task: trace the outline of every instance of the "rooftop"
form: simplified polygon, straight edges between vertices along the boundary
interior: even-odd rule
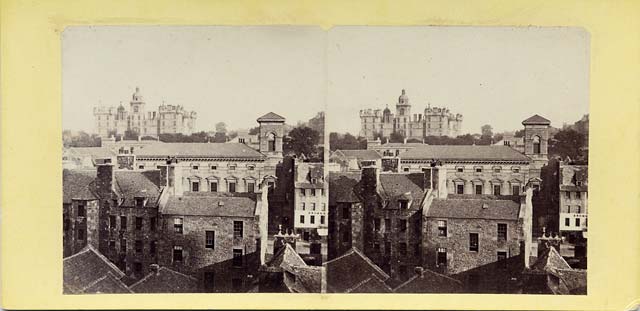
[[[71,170],[65,169],[63,172],[63,203],[67,204],[72,202],[72,200],[96,200],[97,196],[93,192],[90,186],[96,176],[96,170]]]
[[[116,183],[116,190],[120,197],[124,199],[122,206],[136,206],[135,198],[138,197],[148,198],[145,206],[150,207],[155,207],[157,206],[161,191],[160,186],[160,174],[159,170],[141,171],[118,170],[114,172]]]
[[[112,150],[106,147],[70,147],[65,149],[71,154],[82,157],[88,156],[95,160],[96,159],[110,158],[116,155]]]
[[[547,119],[537,114],[534,115],[526,119],[521,123],[524,125],[550,125],[550,120]]]
[[[256,206],[256,198],[255,194],[243,193],[223,193],[201,192],[199,193],[186,193],[182,196],[173,196],[169,197],[167,202],[161,209],[161,213],[167,215],[211,216],[224,217],[254,217]]]
[[[218,158],[240,158],[263,159],[267,156],[242,143],[165,143],[161,144],[152,144],[138,151],[137,155],[139,158],[150,157],[160,157],[165,158],[171,156],[180,158],[191,157]]]
[[[380,173],[380,182],[379,193],[384,200],[388,200],[387,208],[398,208],[398,200],[409,200],[412,202],[410,208],[420,208],[425,193],[423,189],[424,175],[421,173],[408,174],[388,173]]]
[[[356,193],[354,188],[359,182],[361,178],[361,173],[347,173],[329,172],[329,204],[333,205],[337,202],[358,202],[361,200]]]
[[[390,293],[394,291],[376,275],[372,275],[371,277],[361,282],[354,287],[347,290],[346,292],[351,293]]]
[[[461,282],[445,275],[443,275],[427,269],[422,269],[421,274],[417,274],[405,282],[396,287],[394,291],[397,293],[451,293],[462,292],[463,287]]]
[[[327,293],[344,293],[351,289],[355,288],[362,283],[374,276],[383,281],[387,280],[389,276],[356,248],[352,248],[343,255],[326,262],[323,265],[326,270]]]
[[[79,252],[63,259],[63,282],[64,292],[70,294],[77,294],[85,292],[88,288],[94,288],[94,291],[99,290],[103,292],[108,289],[118,290],[117,286],[115,287],[108,286],[107,283],[114,283],[109,280],[102,280],[110,273],[115,279],[119,279],[123,278],[125,274],[106,258],[90,245],[89,245]],[[103,284],[95,285],[99,282],[104,282]]]
[[[401,160],[429,160],[433,159],[447,161],[459,161],[463,160],[474,161],[531,161],[528,157],[508,146],[484,145],[423,145],[400,154]]]
[[[513,198],[507,197],[497,197],[493,198],[485,197],[476,198],[452,195],[448,195],[447,199],[433,199],[433,200],[427,212],[427,217],[436,218],[478,219],[509,220],[517,220],[519,215],[520,207],[520,203]]]
[[[153,271],[137,282],[131,285],[131,290],[136,293],[193,293],[198,291],[198,280],[195,278],[167,268],[165,267],[159,267],[157,272]]]
[[[87,287],[83,292],[85,294],[98,294],[107,293],[111,294],[116,293],[133,293],[133,291],[128,287],[122,281],[116,277],[109,271],[105,276],[97,280]]]
[[[258,122],[284,122],[285,120],[285,118],[275,113],[271,112],[270,112],[257,119]]]
[[[359,160],[376,160],[381,159],[381,156],[374,150],[337,150],[332,154],[335,155],[339,155],[341,154],[348,158],[355,158]]]

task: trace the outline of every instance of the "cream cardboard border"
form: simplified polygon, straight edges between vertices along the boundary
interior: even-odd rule
[[[640,253],[639,155],[638,125],[640,90],[640,1],[355,1],[179,1],[157,0],[125,1],[1,0],[1,20],[1,165],[2,247],[1,251],[2,307],[13,309],[87,308],[98,309],[131,308],[176,309],[195,308],[278,308],[475,309],[538,309],[623,310],[639,297],[640,266],[637,259]],[[69,25],[158,25],[318,25],[326,29],[334,25],[396,25],[571,26],[582,27],[591,34],[590,228],[588,296],[484,295],[391,295],[211,294],[62,296],[61,175],[61,32]]]

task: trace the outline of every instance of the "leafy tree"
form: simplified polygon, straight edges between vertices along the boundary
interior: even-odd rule
[[[564,159],[568,156],[573,159],[579,159],[587,157],[584,150],[586,143],[585,135],[571,128],[567,128],[557,132],[549,142],[549,154],[554,157],[559,156]]]
[[[514,135],[514,137],[518,138],[523,137],[524,137],[525,132],[524,129],[520,129],[522,130],[517,130]]]
[[[403,143],[405,136],[398,132],[392,132],[389,138],[389,142],[394,143]]]
[[[491,125],[487,124],[481,127],[481,135],[484,136],[492,137],[493,135],[492,129],[493,131],[493,129]]]
[[[260,130],[259,126],[256,126],[256,127],[249,129],[248,134],[250,135],[254,135],[259,134],[259,128]]]
[[[412,139],[408,139],[407,142],[408,143],[422,143],[422,141],[414,138],[410,138]]]
[[[357,138],[349,133],[341,134],[335,132],[331,132],[329,136],[330,144],[330,151],[341,150],[345,150],[366,149],[366,139],[361,137]]]
[[[302,127],[297,127],[291,130],[288,135],[288,139],[284,142],[283,149],[286,154],[294,154],[297,156],[303,155],[308,158],[317,156],[317,152],[316,146],[319,141],[319,133],[315,130],[308,127],[304,126]]]
[[[226,134],[227,132],[227,127],[226,123],[222,122],[217,122],[215,126],[215,132],[218,133],[222,133]]]
[[[223,132],[216,132],[212,140],[213,142],[218,143],[223,143],[227,141],[227,137],[225,133]]]

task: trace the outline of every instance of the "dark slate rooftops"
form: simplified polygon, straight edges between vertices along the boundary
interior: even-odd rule
[[[82,292],[85,294],[100,294],[107,293],[111,294],[116,293],[133,293],[133,291],[128,287],[119,279],[109,272],[107,274],[90,285]]]
[[[182,196],[173,196],[169,197],[167,202],[161,210],[161,214],[170,215],[208,216],[227,217],[254,217],[256,206],[256,195],[248,193],[223,193],[202,192],[198,193],[186,193]]]
[[[494,199],[484,197],[476,198],[459,197],[450,195],[445,199],[433,199],[433,200],[427,212],[427,217],[436,218],[478,219],[509,220],[517,220],[520,212],[520,202],[513,199],[507,199],[510,197],[498,197]]]
[[[284,282],[290,292],[299,293],[320,293],[322,285],[322,268],[314,266],[292,266],[290,270],[286,271],[284,277]]]
[[[143,158],[151,157],[158,158],[164,158],[168,157],[189,158],[199,157],[206,158],[231,158],[254,159],[263,159],[267,156],[242,143],[165,143],[161,144],[155,144],[147,146],[136,153],[136,157]]]
[[[195,278],[167,268],[165,267],[159,267],[157,272],[153,271],[137,282],[130,286],[134,293],[193,293],[198,291],[198,280]]]
[[[65,169],[63,172],[63,203],[68,204],[72,202],[72,200],[95,200],[98,198],[91,189],[91,185],[96,176],[96,170],[69,170]]]
[[[558,252],[554,247],[549,247],[543,251],[541,255],[537,258],[536,262],[530,267],[531,272],[536,273],[545,273],[554,272],[559,269],[571,270],[571,267]]]
[[[353,248],[344,254],[323,264],[326,270],[327,293],[344,293],[351,289],[355,288],[360,284],[375,275],[381,280],[386,281],[389,277],[387,274],[357,249]]]
[[[398,208],[398,200],[404,200],[411,201],[411,206],[408,208],[418,208],[420,207],[425,193],[422,187],[424,175],[420,173],[414,174],[382,173],[380,175],[380,182],[379,193],[384,200],[388,200],[387,208]]]
[[[160,170],[151,170],[149,171],[114,171],[116,181],[117,193],[125,201],[120,205],[132,207],[136,205],[135,200],[136,197],[148,198],[145,205],[147,207],[155,207],[157,206],[161,191],[159,184],[160,174]]]
[[[304,261],[289,243],[285,243],[284,247],[280,248],[270,261],[266,263],[266,266],[270,268],[276,268],[270,271],[280,271],[284,270],[291,271],[292,267],[297,266],[302,267],[306,267],[307,265]]]
[[[93,286],[109,273],[117,279],[121,279],[125,274],[106,258],[90,245],[89,245],[79,252],[63,259],[63,276],[64,292],[72,294],[82,293],[89,288]]]
[[[382,158],[376,151],[372,150],[337,150],[336,149],[335,154],[339,155],[341,154],[348,158],[356,158],[360,160],[377,160]]]
[[[354,287],[345,291],[348,293],[390,293],[394,291],[375,274],[369,278],[361,282]]]
[[[275,113],[271,112],[268,113],[262,116],[257,119],[258,122],[284,122],[285,120],[285,118]]]
[[[360,200],[356,192],[354,187],[358,184],[361,178],[361,174],[357,173],[338,173],[331,172],[329,175],[329,204],[333,205],[338,202],[351,203],[359,202]]]
[[[455,162],[456,161],[510,161],[529,162],[530,158],[508,146],[490,145],[424,145],[400,154],[401,160],[430,160],[434,159],[438,160]]]
[[[547,119],[537,114],[534,115],[528,118],[523,121],[522,122],[523,125],[550,125],[550,120]]]
[[[394,291],[397,293],[457,293],[463,291],[463,286],[461,282],[445,275],[443,275],[427,269],[423,269],[420,275],[417,274],[405,282],[396,287]]]
[[[67,150],[72,154],[83,157],[86,156],[90,157],[95,160],[95,159],[112,158],[117,154],[110,149],[106,147],[71,147]]]

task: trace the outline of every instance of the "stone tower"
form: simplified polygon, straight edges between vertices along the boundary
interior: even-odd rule
[[[550,121],[547,119],[536,114],[522,122],[524,126],[524,154],[532,159],[532,165],[534,169],[539,169],[548,163],[548,149],[549,131]]]
[[[132,96],[132,99],[130,103],[130,109],[131,107],[129,118],[130,116],[129,125],[131,130],[139,134],[142,133],[141,127],[144,123],[145,117],[144,109],[145,103],[141,94],[138,86]]]
[[[409,128],[411,120],[411,107],[408,96],[406,95],[406,91],[403,89],[396,105],[395,124],[395,131],[401,133],[406,137],[407,133],[407,129]]]
[[[273,158],[280,161],[283,157],[283,148],[284,126],[285,118],[274,113],[271,112],[257,119],[259,126],[259,151],[268,156],[269,159]]]

